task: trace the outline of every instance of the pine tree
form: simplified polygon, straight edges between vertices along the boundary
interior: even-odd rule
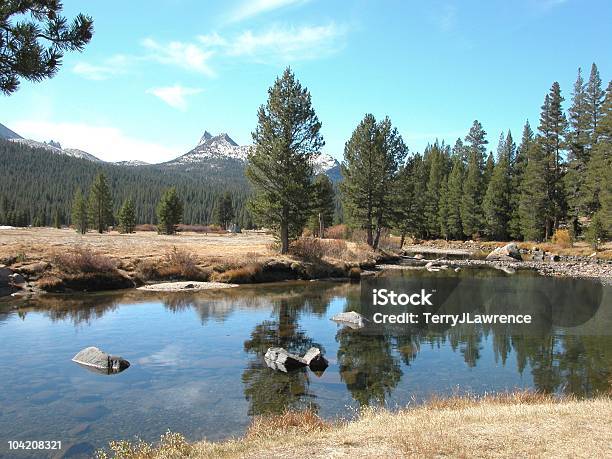
[[[527,163],[521,187],[521,192],[518,209],[520,218],[521,232],[525,240],[530,240],[541,241],[545,231],[546,212],[548,204],[548,193],[546,187],[546,173],[548,166],[548,161],[544,154],[545,150],[542,144],[542,138],[529,143],[527,154]]]
[[[590,155],[590,117],[587,110],[587,95],[580,67],[572,95],[572,104],[569,110],[569,122],[570,130],[568,134],[568,163],[567,172],[564,178],[564,184],[568,207],[568,214],[574,235],[579,234],[579,216],[584,213],[586,201],[584,184],[586,168]]]
[[[527,120],[523,129],[521,141],[513,161],[510,162],[511,176],[511,194],[510,198],[511,214],[510,220],[508,224],[509,236],[514,239],[522,239],[521,221],[519,209],[519,205],[521,198],[522,183],[524,178],[525,171],[527,164],[528,152],[534,140],[534,134]],[[513,142],[507,139],[505,143],[513,145]]]
[[[458,151],[453,153],[453,162],[451,171],[448,178],[446,207],[447,219],[447,228],[448,236],[452,239],[463,239],[463,229],[461,217],[461,209],[463,192],[464,168],[462,157]]]
[[[392,216],[393,228],[399,232],[400,236],[400,247],[403,247],[406,235],[420,235],[423,230],[423,206],[416,188],[425,189],[426,183],[426,179],[422,180],[422,184],[419,187],[419,175],[423,175],[423,160],[419,153],[408,158],[405,165],[401,167],[396,180],[393,193],[393,211]]]
[[[491,176],[483,202],[483,210],[486,234],[493,240],[505,240],[508,235],[508,223],[511,214],[510,207],[510,198],[511,188],[509,161],[511,154],[511,149],[506,144],[506,140],[502,133],[498,147],[498,159]]]
[[[448,224],[449,208],[448,181],[448,177],[449,176],[445,175],[442,180],[440,186],[439,196],[438,211],[438,216],[439,234],[444,238],[448,240],[449,236],[449,228]]]
[[[135,210],[134,203],[132,199],[128,199],[124,201],[118,215],[120,229],[121,233],[130,234],[135,232],[136,220]]]
[[[483,185],[484,155],[486,151],[486,133],[479,122],[475,120],[468,134],[465,139],[468,156],[468,160],[463,189],[463,194],[461,210],[461,217],[464,233],[469,236],[474,236],[481,230],[482,220],[482,211]]]
[[[424,159],[428,165],[429,173],[427,184],[425,212],[425,217],[427,228],[428,237],[432,238],[440,235],[440,217],[439,204],[444,177],[448,172],[448,150],[444,143],[440,145],[437,140],[433,145],[428,145],[424,154]],[[445,221],[444,226],[447,226]]]
[[[604,97],[604,93],[602,89],[602,84],[598,69],[595,63],[593,63],[591,69],[590,75],[585,89],[586,101],[586,112],[588,120],[588,128],[589,144],[592,149],[597,142],[598,136],[598,128],[602,113],[602,105]]]
[[[545,238],[552,236],[552,230],[557,228],[565,210],[565,197],[562,180],[563,158],[563,151],[565,147],[565,138],[567,127],[567,122],[562,107],[563,98],[559,84],[555,81],[545,98],[540,119],[539,131],[541,139],[539,143],[543,149],[543,157],[546,167],[545,177],[548,200],[546,208],[545,231]]]
[[[102,173],[98,173],[95,178],[91,187],[89,197],[89,214],[92,227],[100,234],[108,230],[108,226],[113,223],[112,200],[111,194],[106,180],[106,176]]]
[[[215,215],[215,222],[223,228],[227,230],[235,216],[235,214],[231,195],[229,192],[225,192],[217,204]]]
[[[335,194],[332,182],[325,174],[318,174],[314,180],[315,190],[315,197],[312,214],[309,221],[309,226],[313,232],[321,238],[325,237],[325,229],[332,225],[334,219],[336,207]]]
[[[302,86],[288,67],[280,78],[278,78],[268,92],[269,96],[266,106],[261,106],[258,113],[258,126],[253,135],[255,146],[249,155],[246,174],[254,188],[255,194],[250,210],[261,225],[275,229],[281,242],[281,253],[287,253],[290,239],[297,237],[301,232],[311,212],[311,204],[314,196],[313,173],[313,159],[319,154],[324,142],[320,132],[321,125],[312,106],[311,96],[308,90]]]
[[[158,232],[161,234],[171,235],[176,233],[178,224],[182,223],[183,215],[183,204],[177,193],[176,188],[171,188],[165,191],[157,207],[158,227]]]
[[[72,223],[77,232],[81,234],[86,234],[88,227],[89,220],[88,215],[88,210],[87,206],[86,201],[80,189],[77,189],[74,196],[72,203]]]
[[[65,51],[81,51],[93,36],[93,21],[90,17],[79,14],[70,25],[61,12],[63,7],[60,1],[36,0],[27,1],[3,1],[0,10],[0,55],[0,91],[8,95],[17,90],[20,77],[32,81],[39,81],[53,76],[57,73]]]
[[[483,173],[483,189],[486,193],[486,190],[493,174],[495,163],[492,152],[489,152],[485,165]]]
[[[365,229],[367,244],[376,249],[382,229],[391,224],[393,201],[392,193],[400,166],[408,152],[397,129],[393,128],[389,119],[377,122],[373,115],[367,113],[355,130],[345,146],[342,168],[343,181],[340,186],[345,214],[352,225]]]
[[[600,194],[605,185],[605,181],[606,171],[612,167],[612,80],[608,85],[605,98],[600,111],[599,121],[597,127],[597,142],[594,147],[589,161],[586,168],[585,187],[585,205],[587,214],[592,215],[601,207]]]

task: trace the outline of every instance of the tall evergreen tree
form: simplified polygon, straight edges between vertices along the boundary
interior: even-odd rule
[[[447,230],[449,238],[456,239],[462,239],[464,235],[461,217],[461,209],[463,192],[464,168],[462,157],[460,153],[454,152],[453,157],[452,168],[448,178],[447,189],[446,209],[447,219]]]
[[[98,233],[102,233],[108,230],[108,226],[113,224],[113,213],[112,209],[113,203],[109,187],[107,183],[106,176],[102,173],[98,173],[94,179],[89,194],[89,213],[91,225]]]
[[[590,117],[588,113],[587,95],[580,67],[572,95],[572,104],[569,110],[569,125],[570,129],[567,136],[568,156],[567,172],[564,178],[564,184],[568,208],[568,214],[574,234],[579,234],[579,216],[584,213],[586,201],[584,184],[586,168],[590,155]]]
[[[586,112],[588,120],[588,129],[589,143],[592,149],[597,142],[598,136],[598,128],[602,113],[602,105],[604,97],[604,93],[602,89],[602,83],[597,66],[593,62],[590,74],[585,90],[586,102]]]
[[[508,146],[502,132],[498,146],[498,159],[496,163],[483,200],[483,209],[485,228],[487,235],[494,240],[505,240],[508,236],[508,225],[511,215],[510,203],[511,183],[509,160],[511,157],[511,147]]]
[[[448,171],[448,149],[444,143],[440,144],[436,141],[433,145],[428,145],[424,154],[424,159],[428,165],[429,175],[427,183],[427,187],[425,205],[425,217],[427,228],[428,237],[433,238],[440,234],[440,204],[441,192],[444,179]],[[446,228],[446,221],[444,225]]]
[[[406,235],[420,236],[424,230],[424,224],[423,213],[424,205],[423,198],[425,193],[420,193],[426,189],[426,182],[427,178],[424,172],[424,163],[421,154],[415,154],[407,159],[405,165],[401,167],[395,185],[395,189],[392,194],[394,198],[393,205],[393,228],[399,232],[401,238],[399,247],[403,247]]]
[[[366,230],[366,243],[376,249],[382,229],[391,224],[392,217],[391,213],[393,205],[392,193],[399,168],[407,153],[407,149],[397,129],[392,127],[390,120],[386,118],[378,123],[372,114],[366,114],[353,133],[345,147],[342,169],[343,181],[340,185],[344,209],[350,223]]]
[[[469,237],[475,235],[481,230],[482,220],[482,214],[483,182],[484,158],[487,143],[486,134],[480,123],[476,120],[473,124],[468,134],[465,139],[468,156],[468,160],[463,189],[463,193],[461,211],[461,217],[463,228],[463,232]]]
[[[133,200],[130,198],[125,200],[119,212],[118,217],[120,229],[121,233],[130,234],[135,232],[136,220],[135,208]]]
[[[439,234],[445,239],[449,240],[449,228],[448,224],[449,208],[448,180],[448,175],[445,175],[442,180],[440,186],[439,196],[438,211],[438,216]]]
[[[494,169],[495,165],[495,161],[492,152],[489,152],[485,165],[483,173],[483,189],[486,193],[486,190],[493,174]]]
[[[53,227],[57,229],[61,229],[62,226],[60,212],[58,208],[57,207],[54,209],[53,216]]]
[[[520,217],[521,232],[525,240],[530,240],[541,241],[545,231],[546,212],[549,199],[546,187],[546,173],[548,166],[548,159],[544,156],[545,148],[540,144],[544,141],[539,137],[538,139],[528,144],[527,157],[527,163],[521,187],[521,192],[518,210]]]
[[[88,215],[88,210],[85,198],[82,193],[80,189],[77,189],[74,196],[72,204],[72,223],[76,230],[81,234],[86,234],[88,227],[89,220]]]
[[[523,236],[521,228],[521,219],[519,209],[519,205],[521,198],[522,188],[522,184],[528,160],[528,153],[534,140],[534,134],[527,120],[523,129],[521,142],[516,152],[514,161],[510,161],[511,177],[511,194],[510,198],[511,214],[510,220],[508,224],[509,236],[514,239],[521,239]],[[509,144],[508,139],[505,144]],[[511,146],[514,142],[510,142]]]
[[[325,229],[332,225],[336,209],[335,194],[332,182],[325,174],[320,174],[316,176],[314,183],[315,185],[315,197],[312,214],[309,225],[312,231],[321,238],[325,237]]]
[[[543,150],[546,172],[545,176],[548,199],[546,208],[545,235],[546,240],[552,235],[553,228],[557,228],[565,210],[565,195],[563,187],[563,151],[565,147],[565,138],[567,127],[567,121],[562,108],[563,97],[558,82],[554,82],[549,93],[546,95],[542,110],[538,129],[541,140],[538,144]]]
[[[320,132],[321,125],[313,108],[309,91],[300,84],[291,70],[287,68],[281,77],[277,79],[268,92],[269,97],[266,106],[261,106],[258,112],[258,125],[253,135],[255,145],[248,158],[247,176],[254,187],[255,195],[251,205],[252,213],[261,225],[275,229],[281,242],[281,253],[287,253],[290,239],[299,236],[311,211],[311,204],[314,196],[313,173],[313,159],[319,155],[324,142]]]
[[[612,80],[607,87],[605,100],[601,107],[600,120],[597,126],[597,136],[598,140],[593,149],[592,154],[586,169],[585,186],[585,192],[586,210],[588,215],[592,215],[600,209],[601,205],[601,195],[602,191],[606,186],[606,178],[609,177],[609,171],[612,167]]]
[[[157,207],[158,227],[158,232],[161,234],[171,235],[176,233],[178,224],[182,223],[184,209],[182,200],[179,197],[175,188],[174,187],[165,191]]]
[[[225,192],[219,201],[216,208],[215,217],[215,222],[219,225],[224,229],[228,229],[228,228],[235,216],[231,194],[229,192]]]

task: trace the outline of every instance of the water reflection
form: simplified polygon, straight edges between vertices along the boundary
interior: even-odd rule
[[[521,272],[511,277],[494,270],[464,270],[460,273],[394,272],[376,279],[396,291],[435,289],[437,312],[452,314],[468,312],[533,314],[534,324],[528,331],[516,325],[487,324],[390,326],[378,329],[354,330],[334,324],[328,317],[345,310],[369,314],[359,285],[324,283],[286,283],[197,293],[189,292],[163,294],[137,291],[81,296],[47,296],[11,304],[17,310],[0,309],[0,332],[17,327],[13,318],[26,325],[42,314],[51,324],[72,323],[77,329],[127,315],[131,336],[126,348],[137,355],[130,371],[112,378],[118,385],[124,376],[146,388],[141,397],[175,396],[175,387],[193,387],[194,406],[222,413],[224,409],[250,416],[308,407],[327,415],[340,414],[348,404],[359,405],[407,403],[416,391],[449,393],[452,386],[483,391],[519,387],[586,397],[609,391],[612,374],[612,289],[589,281],[543,278]],[[330,367],[319,377],[306,367],[286,373],[269,369],[262,358],[269,347],[281,347],[300,355],[313,346],[319,347],[330,361]],[[217,391],[228,385],[233,392],[226,397],[218,397],[212,406],[207,383]],[[156,312],[157,322],[149,322],[146,310],[129,315],[129,308],[145,304]],[[13,384],[27,384],[28,374],[39,370],[23,368],[23,377],[13,377]],[[88,340],[103,340],[105,328],[88,336]],[[51,337],[55,331],[52,324],[40,328]],[[72,386],[64,380],[61,391],[69,392]],[[10,357],[9,345],[0,357]],[[45,358],[45,347],[36,350]],[[367,292],[369,280],[361,282]],[[397,308],[383,312],[398,313]]]

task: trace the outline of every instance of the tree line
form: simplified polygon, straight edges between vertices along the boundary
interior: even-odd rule
[[[345,144],[340,195],[343,216],[352,227],[365,230],[367,243],[377,249],[383,229],[394,229],[404,237],[460,239],[485,237],[494,240],[547,240],[560,228],[566,226],[576,238],[586,231],[590,240],[611,238],[612,231],[612,81],[603,92],[597,65],[593,64],[588,81],[584,81],[579,68],[569,111],[565,113],[560,85],[556,81],[545,96],[536,132],[526,121],[518,146],[509,130],[501,133],[496,154],[487,151],[487,133],[476,119],[465,137],[458,139],[453,146],[437,141],[426,148],[424,152],[408,156],[408,149],[397,129],[388,117],[378,121],[372,114],[366,114]],[[286,254],[291,239],[300,235],[307,222],[321,212],[311,162],[325,143],[320,133],[321,124],[312,106],[310,93],[302,86],[290,69],[286,69],[269,90],[267,103],[258,110],[258,124],[253,136],[255,146],[248,159],[247,176],[255,189],[250,208],[257,224],[275,229],[281,243],[281,251]]]
[[[53,154],[46,150],[0,139],[0,225],[21,226],[57,226],[73,224],[71,217],[72,202],[77,187],[86,193],[98,172],[104,173],[113,197],[112,209],[114,215],[118,215],[122,204],[130,197],[133,202],[137,224],[157,224],[156,206],[165,190],[174,186],[184,203],[183,223],[193,225],[214,223],[218,203],[226,192],[231,195],[235,215],[233,221],[243,228],[249,228],[254,225],[245,205],[250,193],[249,186],[244,178],[242,170],[223,171],[218,174],[208,174],[204,171],[195,170],[187,171],[164,169],[154,166],[127,167]]]

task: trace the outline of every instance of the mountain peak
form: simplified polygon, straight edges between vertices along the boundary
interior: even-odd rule
[[[212,139],[212,135],[206,130],[200,139],[199,143],[198,141],[198,146],[201,145],[211,139]]]
[[[214,139],[218,139],[222,141],[224,141],[235,147],[239,146],[238,145],[227,133],[222,133],[214,137]]]

